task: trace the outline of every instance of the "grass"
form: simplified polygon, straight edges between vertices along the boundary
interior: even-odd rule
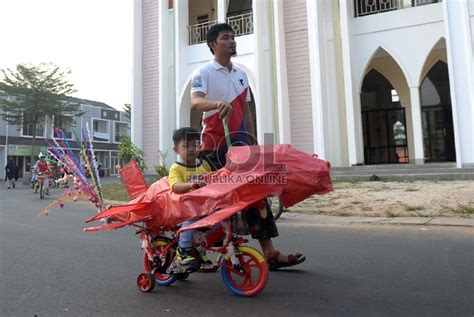
[[[348,217],[352,216],[352,213],[344,211],[338,211],[330,213],[330,215],[335,216],[344,217]]]
[[[108,200],[125,201],[130,201],[130,199],[128,195],[128,193],[123,183],[113,183],[111,184],[104,184],[101,186],[104,199]],[[159,179],[159,177],[155,175],[148,176],[148,174],[145,178],[147,182],[148,186],[149,186],[153,183]]]
[[[402,205],[406,211],[417,211],[426,209],[423,207],[425,206],[419,205],[408,205],[400,203],[401,207]]]
[[[124,185],[121,183],[114,183],[112,184],[103,184],[102,187],[102,191],[104,199],[108,200],[125,201],[129,201],[130,199]]]
[[[391,211],[384,211],[385,216],[389,218],[393,218],[398,217],[398,215]]]
[[[455,207],[446,207],[448,210],[456,214],[458,214],[464,217],[469,217],[474,214],[474,206],[471,202],[469,205],[459,204]]]

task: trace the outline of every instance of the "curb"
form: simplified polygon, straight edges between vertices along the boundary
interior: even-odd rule
[[[351,216],[343,217],[314,214],[292,213],[283,213],[280,219],[278,220],[281,224],[286,223],[290,225],[292,224],[315,225],[358,225],[362,224],[379,225],[399,225],[422,226],[440,226],[457,227],[474,228],[474,218],[446,217],[398,217],[394,218],[380,217],[369,217]]]

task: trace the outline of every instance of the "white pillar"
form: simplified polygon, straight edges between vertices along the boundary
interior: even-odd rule
[[[326,83],[325,70],[324,34],[322,26],[322,13],[324,2],[322,1],[307,0],[306,4],[307,8],[309,51],[311,86],[312,113],[313,129],[313,144],[314,152],[318,154],[322,159],[326,158],[325,133],[325,129],[324,108],[327,104],[327,96],[325,87]]]
[[[410,154],[411,158],[411,163],[420,164],[424,164],[424,159],[423,136],[422,125],[421,112],[421,108],[420,87],[416,86],[414,87],[410,87],[410,98],[412,119],[413,135],[414,149],[414,153]]]
[[[159,7],[160,17],[159,26],[159,76],[159,135],[155,137],[159,138],[159,150],[168,153],[167,160],[168,165],[174,161],[175,157],[172,152],[172,134],[175,127],[175,59],[174,21],[174,17],[175,11],[179,10],[179,3],[182,1],[175,1],[175,6],[173,10],[168,10],[168,0],[159,0]]]
[[[227,1],[225,0],[217,0],[217,17],[218,23],[225,23],[226,21],[226,12],[227,8],[226,7]],[[187,4],[187,1],[186,2]]]
[[[133,39],[133,82],[131,83],[132,89],[131,126],[131,137],[132,141],[137,147],[142,148],[143,144],[142,139],[142,107],[143,103],[142,94],[142,0],[134,0],[133,13],[133,28],[134,26]]]
[[[361,124],[358,120],[360,119],[360,114],[355,113],[358,109],[357,105],[360,104],[360,96],[354,92],[351,64],[351,54],[350,35],[349,22],[350,18],[348,5],[352,3],[345,0],[339,0],[340,11],[341,34],[344,84],[344,92],[346,107],[346,119],[348,143],[349,165],[355,165],[363,162],[362,147],[360,144],[361,139],[360,135],[361,133],[360,128]],[[357,97],[359,101],[356,100]]]
[[[274,46],[276,79],[277,101],[278,121],[278,129],[279,133],[278,138],[278,142],[282,144],[291,144],[291,133],[290,118],[289,103],[288,80],[286,60],[286,51],[284,27],[283,6],[283,1],[277,1],[273,3],[273,11],[274,21],[273,19],[274,39],[275,42]]]
[[[186,75],[186,55],[189,43],[188,32],[187,28],[189,19],[188,1],[175,1],[174,16],[175,31],[174,32],[175,37],[174,40],[175,76],[174,104],[175,108],[174,112],[175,114],[175,124],[172,130],[180,127],[180,122],[186,121],[189,126],[189,119],[190,113],[185,114],[189,117],[185,120],[181,120],[180,116],[181,98],[182,90],[186,83],[187,78]],[[188,94],[185,98],[191,98]],[[170,107],[170,109],[174,107]]]
[[[267,1],[253,1],[253,8],[254,32],[255,58],[255,63],[256,91],[254,94],[256,104],[257,126],[257,136],[260,144],[274,142],[275,137],[271,140],[265,139],[265,134],[269,134],[274,133],[274,126],[273,107],[275,101],[272,94],[273,82],[274,78],[271,65],[273,52],[270,52],[270,29],[268,16],[270,11]]]
[[[457,167],[461,167],[465,165],[474,165],[474,75],[474,59],[473,54],[474,50],[471,35],[469,9],[468,2],[464,1],[447,0],[443,2],[443,7],[446,35],[449,75],[455,140]]]

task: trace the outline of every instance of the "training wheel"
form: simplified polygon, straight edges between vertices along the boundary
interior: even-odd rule
[[[150,292],[154,289],[155,285],[155,278],[153,274],[149,273],[142,273],[138,276],[137,281],[137,285],[141,292]]]

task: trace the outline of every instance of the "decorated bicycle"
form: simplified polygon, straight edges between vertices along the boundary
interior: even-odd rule
[[[132,200],[127,205],[106,207],[102,198],[96,167],[86,164],[97,183],[88,182],[79,165],[67,150],[63,150],[57,140],[52,154],[61,162],[65,163],[77,179],[74,187],[66,190],[57,203],[62,206],[64,200],[77,198],[81,194],[86,196],[97,206],[99,213],[85,222],[103,221],[98,225],[83,230],[90,232],[117,229],[127,226],[135,226],[140,237],[143,254],[144,273],[139,274],[137,280],[138,288],[144,292],[150,292],[156,285],[165,286],[173,284],[176,280],[187,278],[190,272],[183,269],[177,265],[175,259],[178,235],[186,230],[195,229],[194,248],[197,255],[209,252],[217,254],[218,261],[215,266],[220,267],[222,279],[228,289],[239,296],[254,296],[263,290],[268,280],[268,266],[260,252],[246,245],[247,240],[241,236],[245,221],[241,221],[240,213],[262,203],[268,196],[278,196],[285,207],[289,207],[315,194],[325,194],[332,190],[328,162],[294,149],[291,145],[254,146],[248,147],[234,147],[229,150],[227,164],[223,169],[204,175],[207,186],[180,195],[171,192],[166,176],[148,187],[136,163],[132,161],[120,171],[121,178]],[[92,146],[88,144],[83,151],[89,162],[94,162]],[[199,219],[191,225],[179,229],[179,224],[191,219]],[[49,205],[42,213],[48,213]]]

